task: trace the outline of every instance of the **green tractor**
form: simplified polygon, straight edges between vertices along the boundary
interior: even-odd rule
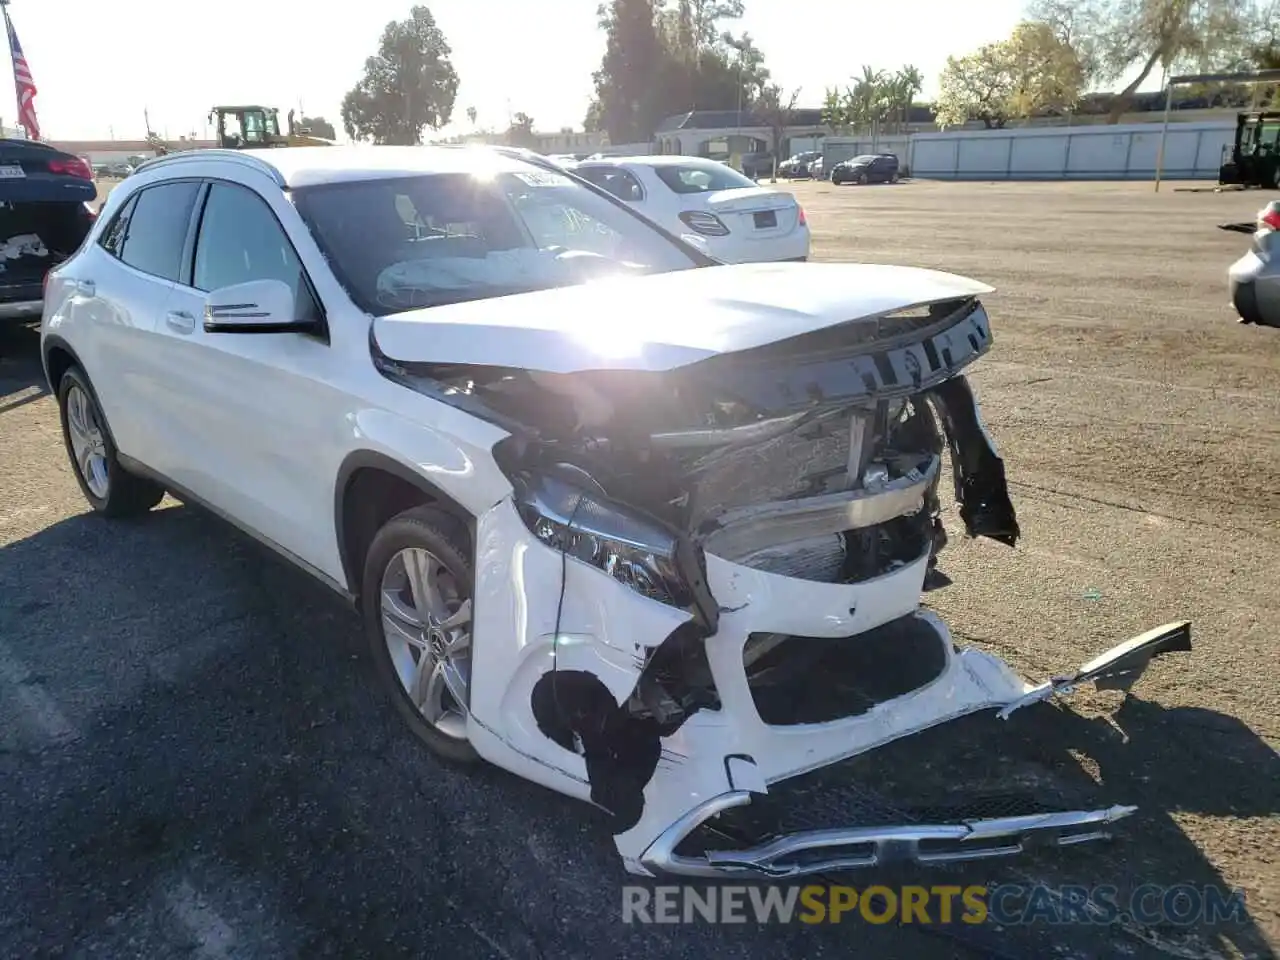
[[[1234,144],[1230,149],[1230,159],[1224,159],[1219,172],[1219,185],[1254,186],[1280,190],[1280,110],[1238,113]]]

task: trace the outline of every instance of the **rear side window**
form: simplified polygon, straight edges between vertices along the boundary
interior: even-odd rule
[[[580,168],[576,171],[579,176],[600,187],[619,199],[630,202],[636,202],[643,199],[644,191],[638,180],[629,172],[623,169],[604,167],[594,167],[590,168]]]
[[[115,257],[120,258],[122,252],[124,239],[127,235],[129,222],[139,195],[135,194],[126,201],[124,205],[101,235],[99,242],[103,249]]]
[[[199,187],[195,181],[180,181],[160,184],[142,189],[135,197],[130,199],[104,237],[103,246],[126,263],[141,271],[168,280],[180,280],[182,257],[193,207]]]
[[[254,280],[274,279],[285,282],[294,293],[298,319],[315,319],[319,313],[297,254],[279,222],[265,201],[248,188],[226,183],[213,183],[203,213],[195,250],[193,286],[205,292]]]

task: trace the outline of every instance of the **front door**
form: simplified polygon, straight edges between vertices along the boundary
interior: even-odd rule
[[[168,338],[167,357],[174,370],[166,403],[170,436],[189,435],[199,443],[171,467],[184,473],[171,478],[252,531],[315,566],[332,538],[333,476],[315,466],[327,459],[317,444],[339,444],[345,406],[335,384],[342,382],[341,359],[324,336],[307,333],[205,332],[203,324],[206,293],[250,280],[277,279],[289,284],[295,293],[297,320],[321,317],[321,308],[290,239],[264,195],[246,185],[213,180],[206,197],[188,274],[174,288],[161,333]],[[293,213],[277,187],[264,178],[264,190],[280,194],[281,214]]]

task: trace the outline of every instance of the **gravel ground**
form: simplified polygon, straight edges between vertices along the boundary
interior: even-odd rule
[[[1155,193],[1145,184],[920,184],[862,188],[798,183],[819,256],[938,267],[991,282],[995,348],[975,369],[974,382],[1005,459],[1025,538],[1016,550],[954,537],[941,565],[954,584],[927,597],[964,641],[998,652],[1031,677],[1052,675],[1149,626],[1185,617],[1195,621],[1196,652],[1157,661],[1128,700],[1088,691],[1061,707],[1033,707],[1003,726],[982,717],[859,762],[864,784],[946,783],[957,764],[971,781],[1014,778],[1040,792],[1098,791],[1141,806],[1113,844],[1039,853],[945,876],[989,882],[1212,884],[1246,889],[1249,919],[1244,924],[995,928],[625,926],[619,921],[623,876],[606,831],[587,809],[492,769],[465,774],[441,765],[406,738],[370,683],[355,620],[324,591],[200,511],[170,502],[140,523],[109,524],[88,516],[63,455],[55,407],[41,383],[34,330],[0,328],[0,890],[0,954],[127,957],[459,956],[472,957],[849,957],[852,943],[879,958],[1267,956],[1280,940],[1280,689],[1272,651],[1280,623],[1280,391],[1280,332],[1240,327],[1225,303],[1224,272],[1246,239],[1214,229],[1219,221],[1249,218],[1259,195]]]

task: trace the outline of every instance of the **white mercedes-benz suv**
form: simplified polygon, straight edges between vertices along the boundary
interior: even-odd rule
[[[84,246],[48,277],[41,348],[75,475],[94,510],[111,517],[146,513],[166,492],[214,511],[329,585],[362,610],[373,666],[411,730],[436,753],[461,762],[481,758],[608,811],[626,868],[641,873],[793,875],[905,857],[928,862],[1015,852],[1029,832],[1066,844],[1096,837],[1132,806],[928,818],[901,800],[894,818],[725,840],[706,821],[786,790],[784,782],[977,710],[1013,711],[1086,682],[1129,684],[1156,654],[1190,648],[1186,623],[1159,628],[1058,679],[1033,687],[990,653],[956,648],[943,622],[919,608],[923,585],[945,540],[937,491],[947,449],[964,532],[1013,545],[1019,533],[999,459],[962,371],[991,344],[980,282],[904,267],[817,263],[722,266],[604,191],[527,153],[473,148],[326,148],[190,152],[150,161],[112,192]],[[873,670],[876,651],[896,666]]]

